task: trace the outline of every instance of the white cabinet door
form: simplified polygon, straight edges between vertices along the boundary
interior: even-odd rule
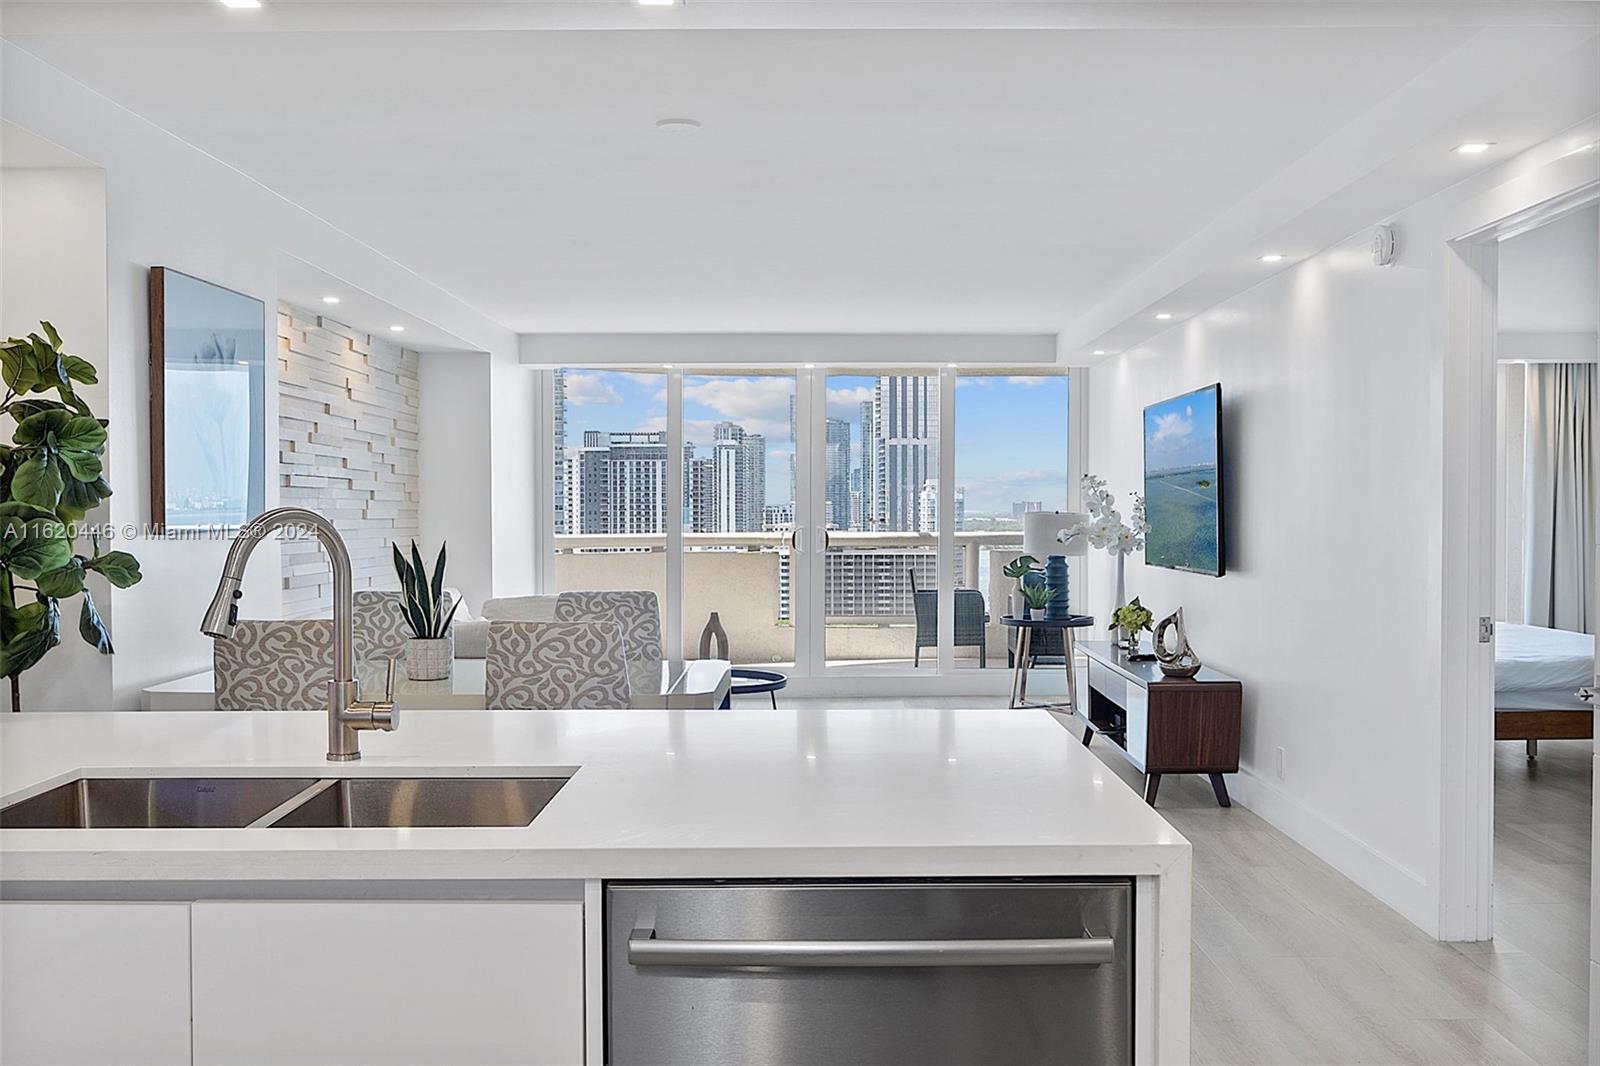
[[[194,1060],[197,1064],[420,1064],[576,1063],[583,1059],[583,958],[581,901],[349,901],[206,901],[192,905]]]
[[[36,902],[0,902],[0,1062],[8,1066],[99,1063],[140,1064],[186,1064],[190,1062],[189,911],[188,903]]]

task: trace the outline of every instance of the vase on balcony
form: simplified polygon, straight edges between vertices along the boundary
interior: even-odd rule
[[[700,659],[712,659],[727,660],[731,658],[729,640],[725,629],[720,621],[719,613],[714,611],[710,613],[708,621],[701,634],[698,651]]]

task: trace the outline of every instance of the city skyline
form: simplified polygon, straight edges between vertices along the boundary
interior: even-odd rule
[[[828,381],[826,418],[822,425],[825,479],[822,493],[825,519],[837,528],[921,529],[926,483],[937,480],[938,392],[934,375],[834,375]],[[772,511],[792,505],[794,379],[793,375],[684,375],[685,529],[707,531],[759,530],[771,523]],[[1064,508],[1066,475],[1045,465],[1049,452],[1067,452],[1067,379],[1063,376],[963,376],[957,381],[956,484],[967,516],[1004,527],[1019,518],[1018,506]],[[565,370],[556,372],[556,429],[563,435],[554,466],[558,531],[578,532],[565,521],[572,453],[584,447],[584,434],[664,433],[666,426],[666,375],[600,370]],[[712,501],[696,504],[696,494],[712,493],[721,484],[723,516],[715,523],[705,518]],[[724,455],[720,480],[704,464],[720,450]],[[1027,448],[1015,447],[1019,424],[1025,428]],[[665,436],[657,456],[665,476]],[[872,426],[875,403],[885,426]],[[736,507],[739,517],[730,520],[727,508]]]

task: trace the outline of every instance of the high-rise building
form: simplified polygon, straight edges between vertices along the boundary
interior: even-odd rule
[[[789,439],[791,446],[788,464],[789,474],[789,504],[793,512],[798,498],[797,473],[798,438],[797,433],[797,404],[796,397],[792,392],[788,399],[789,409]]]
[[[767,532],[776,532],[787,531],[793,528],[794,522],[794,509],[792,504],[778,504],[763,506],[762,531]]]
[[[553,474],[554,492],[554,528],[557,535],[568,532],[566,514],[566,450],[565,443],[566,421],[565,370],[557,367],[553,372],[553,400],[554,470]]]
[[[938,478],[926,480],[919,494],[919,529],[923,532],[937,532],[938,496]],[[959,531],[965,528],[965,487],[957,486],[954,490],[954,530]]]
[[[723,422],[716,425],[714,446],[716,531],[721,532],[752,532],[761,530],[765,497],[765,439],[763,435],[749,433],[739,424]]]
[[[695,457],[695,445],[687,442],[684,446],[684,495],[683,512],[685,529],[692,532],[717,532],[716,497],[716,462],[713,456]]]
[[[856,488],[862,493],[862,501],[857,522],[853,524],[853,528],[865,531],[878,530],[877,496],[876,492],[877,434],[873,414],[873,401],[865,401],[860,404],[860,436],[861,444],[858,460],[857,473],[859,482]]]
[[[850,528],[851,427],[847,420],[828,418],[825,427],[825,521],[828,526],[840,529]]]
[[[605,433],[591,430],[584,433],[582,447],[568,451],[564,474],[568,531],[575,533],[663,533],[665,518],[667,448],[664,432]]]
[[[939,426],[938,379],[930,375],[899,375],[878,377],[872,404],[871,462],[873,467],[874,529],[890,531],[921,531],[920,496],[922,485],[937,472],[937,445]]]

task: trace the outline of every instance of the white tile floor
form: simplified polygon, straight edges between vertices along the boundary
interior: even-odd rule
[[[1545,742],[1531,767],[1520,742],[1496,745],[1496,940],[1481,944],[1443,944],[1433,940],[1243,807],[1218,809],[1204,777],[1174,777],[1163,780],[1159,810],[1192,841],[1195,850],[1193,1059],[1196,1064],[1381,1063],[1583,1063],[1586,1049],[1591,745],[1587,742]],[[967,698],[881,700],[779,700],[783,706],[965,707],[984,703]],[[1101,757],[1132,789],[1141,779],[1123,759],[1105,750]]]

